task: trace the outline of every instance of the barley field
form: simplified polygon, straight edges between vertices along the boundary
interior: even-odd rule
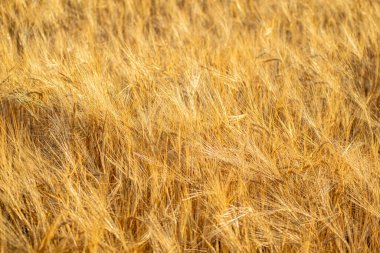
[[[0,5],[0,252],[309,252],[380,252],[380,0],[43,0],[1,0]]]

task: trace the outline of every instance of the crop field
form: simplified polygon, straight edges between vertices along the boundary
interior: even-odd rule
[[[0,0],[0,253],[15,252],[189,252],[380,252],[380,0],[48,0]]]

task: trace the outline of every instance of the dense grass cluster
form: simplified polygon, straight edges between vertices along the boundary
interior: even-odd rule
[[[1,0],[0,5],[0,252],[377,252],[380,248],[380,3],[376,0],[157,0]]]

